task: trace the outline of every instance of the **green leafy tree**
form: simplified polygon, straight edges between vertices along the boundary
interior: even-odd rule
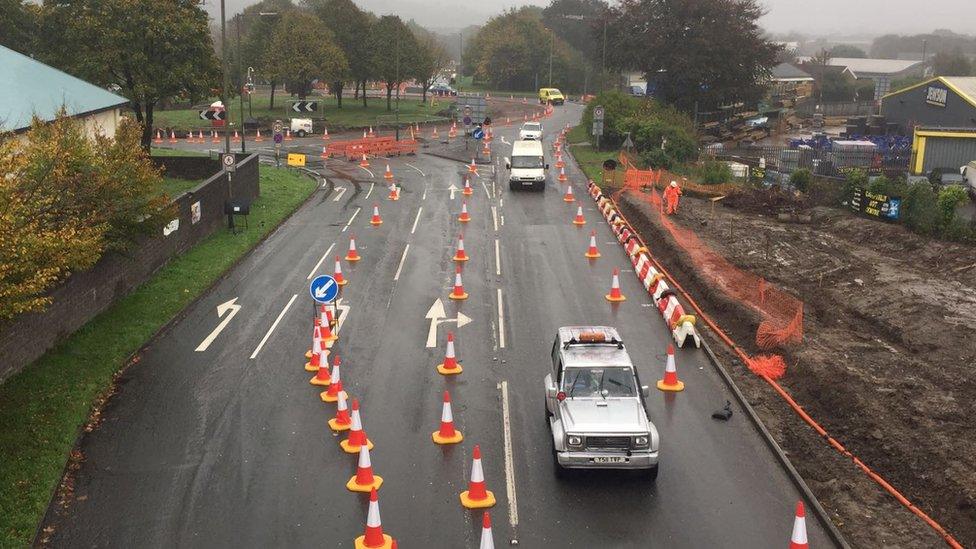
[[[305,4],[314,14],[320,18],[331,31],[336,42],[343,52],[347,61],[347,70],[331,81],[330,91],[336,96],[338,108],[342,109],[342,93],[350,79],[355,79],[358,88],[360,82],[364,83],[370,76],[369,53],[367,49],[370,23],[370,15],[363,11],[351,0],[305,0]]]
[[[556,36],[584,55],[590,63],[598,62],[601,54],[603,21],[608,15],[609,4],[602,0],[552,0],[549,5],[542,11],[542,21],[545,26],[555,32]]]
[[[386,15],[379,18],[370,28],[369,43],[369,49],[376,77],[384,83],[386,90],[387,110],[392,111],[392,95],[394,89],[398,89],[403,82],[416,72],[417,55],[418,47],[416,39],[411,31],[398,16]]]
[[[334,41],[330,32],[323,22],[313,15],[303,12],[291,12],[284,15],[280,24],[276,26],[271,38],[262,64],[270,76],[287,84],[290,91],[303,100],[311,93],[313,80],[333,81],[349,70],[344,54]]]
[[[797,190],[801,192],[806,192],[810,187],[812,180],[812,174],[809,169],[802,168],[793,172],[790,176],[790,184]]]
[[[152,137],[154,107],[163,99],[174,97],[191,100],[210,96],[220,80],[221,74],[211,38],[207,14],[196,0],[75,0],[71,2],[46,2],[41,10],[43,43],[39,44],[39,55],[45,62],[101,86],[117,88],[121,94],[128,98],[136,119],[143,127],[141,145],[148,150]]]
[[[969,76],[973,74],[973,63],[957,49],[952,52],[938,52],[931,60],[932,68],[935,76]]]
[[[34,37],[36,36],[38,20],[38,10],[34,4],[27,3],[22,0],[0,0],[0,45],[28,55],[34,52],[35,44]]]
[[[241,51],[234,50],[230,65],[230,69],[237,84],[237,90],[241,89],[245,81],[247,67],[256,68],[256,78],[260,80],[267,79],[271,89],[270,93],[269,108],[273,110],[279,81],[272,77],[273,72],[263,64],[265,52],[269,49],[271,37],[285,15],[297,9],[291,0],[263,0],[247,7],[233,19],[234,25],[241,27],[233,30],[241,33]],[[240,64],[244,75],[237,72],[237,56],[240,56]]]
[[[830,49],[830,56],[837,58],[867,58],[867,53],[860,48],[855,46],[844,44],[839,44]]]
[[[418,47],[413,68],[413,76],[422,88],[422,102],[426,102],[428,92],[441,72],[447,67],[449,60],[448,53],[436,36],[428,32],[419,32],[415,30],[414,32]]]
[[[959,185],[949,185],[940,189],[938,194],[937,205],[940,216],[940,224],[943,229],[947,229],[951,227],[956,218],[956,212],[957,208],[969,201],[968,196],[964,188]]]
[[[765,38],[758,21],[764,12],[756,0],[621,0],[612,10],[608,33],[608,61],[620,69],[639,70],[656,83],[656,96],[690,113],[697,105],[699,109],[711,109],[738,101],[754,104],[765,93],[764,84],[781,48]]]

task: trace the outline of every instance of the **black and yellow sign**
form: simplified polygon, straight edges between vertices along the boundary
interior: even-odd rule
[[[289,153],[287,159],[287,165],[291,166],[300,167],[304,167],[306,164],[306,155],[297,153]]]
[[[850,203],[851,208],[855,211],[869,216],[891,220],[899,220],[900,214],[901,198],[871,192],[861,188],[855,188]]]

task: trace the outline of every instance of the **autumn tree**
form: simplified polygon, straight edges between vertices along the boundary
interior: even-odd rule
[[[386,90],[387,110],[392,110],[392,94],[394,89],[399,89],[400,85],[415,72],[416,61],[418,46],[413,34],[398,16],[386,15],[379,18],[370,28],[369,43],[369,49],[376,78],[384,82]]]
[[[281,22],[285,14],[297,9],[291,0],[263,0],[245,8],[241,13],[234,17],[234,25],[241,28],[234,28],[235,32],[239,31],[241,35],[241,46],[239,52],[235,48],[230,71],[236,71],[237,63],[237,56],[240,56],[240,63],[242,71],[246,71],[248,66],[255,68],[260,78],[267,78],[270,88],[269,109],[274,110],[275,94],[279,82],[273,78],[268,77],[273,72],[263,65],[264,52],[268,50],[270,41],[275,29]],[[247,73],[237,75],[236,81],[240,90]]]
[[[41,13],[41,42],[38,46],[38,56],[47,63],[79,77],[102,86],[115,88],[128,99],[137,121],[143,126],[141,145],[148,150],[152,137],[154,107],[162,100],[171,97],[193,100],[211,96],[221,76],[208,25],[208,16],[197,0],[74,0],[70,2],[49,2],[44,4]]]
[[[360,79],[364,81],[369,78],[368,63],[367,38],[369,34],[370,16],[359,8],[352,0],[305,0],[305,4],[332,32],[335,42],[344,53],[347,63],[347,71],[337,75],[331,82],[330,90],[336,97],[338,108],[342,109],[342,93],[349,80],[356,79],[357,89]]]
[[[313,15],[303,12],[292,12],[284,15],[280,24],[275,27],[263,60],[263,65],[270,76],[288,84],[289,90],[303,99],[311,93],[313,80],[332,81],[349,70],[345,56],[333,39],[332,34],[322,21]]]

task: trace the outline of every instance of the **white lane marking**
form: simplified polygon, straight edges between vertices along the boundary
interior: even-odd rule
[[[456,191],[459,190],[456,186],[452,183],[448,189],[450,193],[450,200],[454,200]]]
[[[492,195],[484,181],[482,181],[482,183],[486,196],[489,200],[492,198]]]
[[[322,188],[325,188],[327,185],[327,180],[324,176],[322,179]]]
[[[500,198],[499,201],[499,207],[503,207],[504,198]]]
[[[364,198],[365,199],[369,199],[370,196],[373,191],[375,185],[374,183],[370,183],[370,186],[368,191]]]
[[[505,145],[509,145],[512,143],[510,143],[506,140],[504,136],[501,136],[500,138],[502,143],[507,144]]]
[[[500,243],[498,239],[495,239],[495,248],[496,270],[496,275],[501,275],[500,256]]]
[[[347,190],[346,187],[336,187],[336,195],[333,199],[334,202],[338,202]]]
[[[504,225],[504,215],[501,215],[500,218],[500,222],[503,227]]]
[[[497,288],[498,312],[498,318],[499,340],[499,348],[505,349],[505,334],[503,310],[502,288]]]
[[[491,209],[493,221],[494,231],[498,232],[498,221],[497,208],[493,205]]]
[[[426,199],[427,191],[427,187],[425,182],[425,186],[422,195],[421,199],[424,200]]]
[[[405,165],[417,171],[421,176],[426,177],[425,173],[421,170],[413,165],[409,163],[405,163]]]
[[[341,231],[342,232],[346,232],[355,218],[358,214],[361,209],[362,208],[358,207],[357,208],[347,223]]]
[[[333,249],[335,245],[333,242],[307,276],[306,280],[311,280],[321,265],[324,261],[329,255]]]
[[[423,209],[422,207],[419,207],[416,217],[411,230],[411,234],[414,234],[418,225],[419,220]]]
[[[294,294],[270,327],[268,331],[250,356],[250,359],[254,359],[262,349],[264,345],[276,328],[293,303],[297,298],[299,294]]]
[[[224,329],[241,308],[241,305],[236,304],[237,297],[216,306],[216,309],[218,318],[223,317],[223,319],[209,335],[199,344],[195,351],[200,352],[206,351],[214,340]]]
[[[368,173],[371,178],[375,178],[375,177],[372,171],[371,171],[367,168],[360,166],[359,167]]]
[[[411,244],[406,244],[397,269],[394,276],[393,280],[398,281],[406,258]]]
[[[514,460],[511,430],[510,410],[508,394],[508,386],[507,381],[503,381],[499,384],[502,395],[502,404],[505,462],[505,470],[507,497],[509,504],[509,517],[510,527],[515,528],[518,524],[518,518],[516,488],[514,473]]]

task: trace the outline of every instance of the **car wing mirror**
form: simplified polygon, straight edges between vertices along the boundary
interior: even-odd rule
[[[641,385],[641,392],[643,397],[648,397],[650,393],[649,386],[645,385]]]
[[[547,162],[544,166],[545,169],[548,170],[550,166]]]
[[[511,169],[511,162],[509,158],[507,157],[505,157],[505,163],[506,169]]]

